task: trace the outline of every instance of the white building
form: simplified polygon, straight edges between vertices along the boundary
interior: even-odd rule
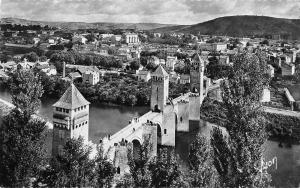
[[[134,33],[126,33],[125,35],[125,39],[127,44],[138,44],[140,42],[139,39],[138,35]]]
[[[141,81],[148,82],[151,78],[151,76],[150,71],[146,70],[147,69],[143,69],[139,71],[137,75],[139,81]]]
[[[175,56],[176,57],[172,56],[167,56],[166,66],[167,68],[168,69],[173,71],[175,67],[175,65],[177,62],[177,57]]]
[[[100,77],[99,72],[93,71],[89,71],[89,70],[85,72],[82,75],[82,79],[84,83],[88,83],[92,85],[94,85],[98,83],[100,79]]]

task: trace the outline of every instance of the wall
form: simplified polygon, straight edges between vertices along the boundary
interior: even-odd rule
[[[175,116],[174,109],[172,105],[166,105],[163,112],[163,122],[161,126],[162,130],[162,145],[169,146],[175,146],[175,133],[176,129],[175,120]],[[165,131],[166,129],[166,133],[165,135]]]

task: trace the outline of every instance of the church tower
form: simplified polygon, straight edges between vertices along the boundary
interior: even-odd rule
[[[164,109],[164,107],[167,103],[169,91],[169,76],[168,74],[160,64],[158,67],[152,75],[151,78],[152,78],[151,95],[151,109],[154,110],[159,110],[163,111]]]
[[[68,138],[75,138],[82,137],[85,143],[89,142],[88,141],[89,121],[89,103],[82,95],[78,90],[73,83],[72,83],[62,96],[53,106],[53,130],[52,153],[52,157],[57,155],[62,153],[61,152],[65,143]]]
[[[200,102],[202,103],[204,96],[203,98],[204,86],[203,88],[204,80],[204,61],[198,53],[196,53],[193,58],[191,63],[190,74],[190,89],[192,93],[198,93],[200,97]]]

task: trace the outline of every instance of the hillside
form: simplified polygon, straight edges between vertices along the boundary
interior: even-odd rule
[[[23,19],[15,18],[2,18],[1,21],[2,24],[11,23],[11,24],[32,25],[48,25],[54,27],[58,27],[64,29],[74,30],[79,29],[98,29],[102,30],[113,29],[136,29],[134,28],[141,30],[150,30],[158,28],[170,26],[175,26],[170,24],[149,23],[111,23],[101,22],[95,23],[75,22],[55,22],[39,21],[35,21]]]
[[[152,30],[158,32],[177,32],[190,33],[197,34],[199,31],[202,34],[210,34],[219,35],[238,36],[257,35],[272,34],[290,34],[295,38],[300,39],[300,19],[289,19],[277,18],[262,16],[231,16],[227,17],[221,17],[216,19],[201,23],[193,25],[187,26],[177,26],[165,27]]]

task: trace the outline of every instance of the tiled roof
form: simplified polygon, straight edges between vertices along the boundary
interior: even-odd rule
[[[90,104],[83,96],[78,90],[73,83],[71,85],[65,92],[62,96],[53,106],[56,107],[64,108],[69,109],[74,109],[85,105],[89,105]]]
[[[296,101],[300,101],[300,84],[294,84],[296,85],[291,85],[287,87],[290,93],[293,97],[295,100]]]
[[[158,67],[152,75],[157,76],[163,76],[161,75],[165,76],[168,76],[168,74],[160,64]]]

